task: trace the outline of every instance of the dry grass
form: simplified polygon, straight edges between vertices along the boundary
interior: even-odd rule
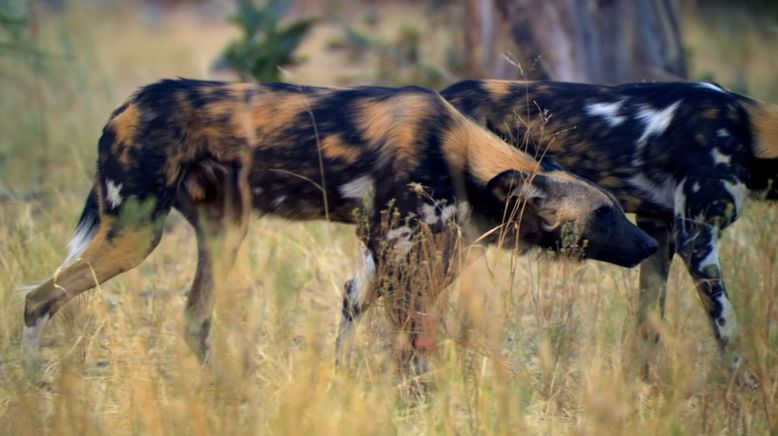
[[[210,366],[201,368],[182,340],[184,295],[194,272],[195,249],[192,231],[180,217],[172,216],[162,244],[144,264],[68,305],[48,326],[44,336],[45,367],[39,377],[29,377],[22,369],[19,343],[23,300],[14,293],[18,285],[47,277],[59,263],[88,189],[98,132],[110,111],[137,86],[165,76],[207,77],[206,67],[232,30],[184,12],[154,29],[109,10],[71,9],[65,17],[47,17],[41,25],[43,46],[56,53],[71,51],[73,59],[53,63],[38,76],[24,76],[16,83],[3,82],[0,106],[0,187],[22,194],[36,190],[41,140],[49,144],[51,162],[41,200],[0,202],[0,434],[194,434],[233,433],[348,434],[529,433],[632,434],[769,433],[778,431],[778,285],[775,278],[778,225],[775,210],[764,204],[751,204],[748,213],[724,238],[722,258],[752,368],[762,378],[761,391],[754,393],[734,385],[727,372],[718,367],[714,342],[706,319],[680,262],[673,264],[663,340],[652,359],[654,377],[646,383],[639,376],[641,362],[633,357],[637,272],[595,263],[550,262],[533,256],[516,259],[495,250],[467,270],[441,301],[441,342],[432,375],[435,387],[420,399],[409,395],[392,368],[390,327],[377,307],[359,324],[355,360],[347,370],[335,372],[333,352],[342,285],[351,273],[358,249],[352,228],[324,223],[304,224],[255,219],[234,271],[220,289],[213,333],[215,356]],[[312,61],[291,78],[324,84],[328,80]],[[17,61],[2,60],[3,73],[24,71]]]

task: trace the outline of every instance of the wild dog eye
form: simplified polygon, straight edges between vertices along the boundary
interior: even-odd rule
[[[601,218],[609,216],[613,214],[613,208],[609,206],[604,205],[599,207],[594,211],[596,215]]]

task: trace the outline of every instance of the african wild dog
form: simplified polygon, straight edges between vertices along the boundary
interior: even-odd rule
[[[641,83],[612,86],[552,82],[486,81],[460,81],[440,93],[462,112],[520,148],[537,156],[546,155],[566,169],[611,191],[627,211],[637,213],[637,224],[660,242],[660,251],[642,264],[640,279],[640,312],[638,325],[644,336],[648,337],[646,318],[649,307],[658,304],[661,315],[664,311],[665,289],[670,263],[675,253],[681,256],[693,278],[723,356],[737,336],[736,318],[722,278],[718,252],[720,233],[740,216],[748,189],[762,198],[778,199],[778,188],[775,183],[778,170],[778,107],[763,104],[708,83]],[[737,352],[732,351],[733,364],[738,365]]]
[[[52,277],[26,296],[24,342],[29,351],[36,351],[41,327],[68,299],[138,265],[159,243],[164,219],[172,207],[180,211],[196,230],[199,258],[195,277],[187,302],[187,341],[202,358],[206,351],[216,272],[229,270],[246,231],[251,210],[295,220],[325,219],[352,224],[359,210],[371,225],[361,235],[366,247],[360,272],[347,285],[340,337],[347,336],[354,316],[382,292],[377,272],[398,273],[385,266],[389,255],[411,255],[403,250],[420,230],[441,234],[449,223],[470,223],[478,234],[502,224],[506,204],[526,199],[523,215],[506,220],[503,234],[517,236],[528,245],[556,248],[563,226],[572,223],[587,242],[586,257],[633,266],[657,249],[655,241],[628,221],[617,202],[594,185],[561,171],[543,171],[536,161],[465,118],[433,91],[415,87],[396,89],[372,87],[332,89],[281,84],[234,84],[180,79],[166,80],[144,87],[112,114],[99,140],[97,174],[64,264]],[[389,215],[398,219],[394,228],[378,224]]]

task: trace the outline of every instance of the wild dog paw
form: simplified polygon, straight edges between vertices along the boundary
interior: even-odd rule
[[[740,356],[734,356],[731,362],[730,369],[733,375],[735,384],[740,387],[744,387],[755,393],[759,388],[759,380],[755,373],[753,372]]]

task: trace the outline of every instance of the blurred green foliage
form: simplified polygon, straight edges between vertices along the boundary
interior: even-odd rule
[[[399,85],[416,84],[431,87],[439,87],[453,80],[455,76],[451,71],[456,69],[451,59],[447,59],[449,65],[442,65],[425,57],[422,53],[423,38],[422,33],[418,28],[408,24],[400,26],[393,38],[382,38],[374,35],[369,32],[350,25],[345,26],[341,37],[329,42],[329,49],[344,49],[352,61],[359,61],[369,54],[375,59],[376,68],[375,76],[369,79],[377,83],[395,86]],[[375,19],[368,16],[368,20]]]
[[[6,0],[0,0],[0,55],[4,56],[11,55],[22,55],[27,53],[33,49],[27,40],[26,30],[29,21],[27,15],[27,11],[23,2],[13,2]]]
[[[258,6],[251,0],[241,0],[236,13],[229,20],[238,25],[243,33],[241,37],[229,44],[216,64],[216,68],[228,68],[238,73],[242,80],[256,80],[262,82],[280,81],[280,67],[297,64],[303,60],[293,54],[315,22],[316,18],[303,18],[282,26],[281,21],[288,13],[292,4],[292,0],[270,0],[263,6]]]

